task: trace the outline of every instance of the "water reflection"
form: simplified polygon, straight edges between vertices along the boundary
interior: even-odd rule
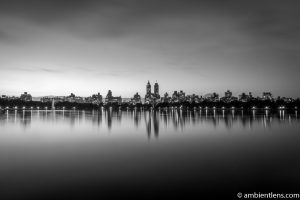
[[[280,193],[282,188],[288,187],[293,192],[299,188],[299,168],[300,164],[296,158],[300,156],[299,145],[300,139],[297,112],[278,111],[214,110],[179,110],[165,109],[148,111],[138,110],[116,111],[103,110],[85,111],[74,110],[6,111],[0,113],[0,172],[2,184],[1,195],[11,195],[16,198],[0,198],[4,199],[46,199],[43,197],[55,194],[53,199],[63,196],[60,191],[65,194],[83,195],[85,200],[87,194],[119,193],[122,197],[113,199],[121,199],[129,191],[135,193],[140,192],[142,197],[154,190],[161,197],[159,192],[167,190],[176,196],[182,193],[183,200],[190,193],[203,195],[202,187],[210,194],[223,194],[227,190],[230,198],[246,188],[250,191],[275,191]],[[42,198],[31,198],[31,196],[40,194]]]
[[[249,112],[245,111],[229,110],[204,110],[204,117],[202,114],[203,110],[191,110],[185,111],[181,110],[167,109],[147,111],[140,110],[114,111],[109,109],[107,110],[95,110],[91,111],[67,110],[40,110],[36,111],[30,110],[16,111],[6,111],[0,114],[0,125],[3,126],[10,124],[20,125],[25,129],[30,127],[31,123],[50,123],[55,124],[62,123],[71,127],[83,125],[93,125],[106,128],[109,131],[116,127],[121,127],[125,125],[128,130],[131,127],[140,128],[146,132],[148,138],[151,138],[152,134],[155,138],[158,138],[161,128],[164,131],[171,129],[177,131],[183,131],[186,129],[193,127],[198,127],[211,125],[216,128],[220,128],[224,127],[231,130],[234,127],[243,127],[243,129],[251,129],[255,126],[256,127],[270,128],[275,124],[288,123],[286,124],[292,125],[297,122],[298,122],[297,111],[290,113],[284,110],[280,110],[276,112],[272,112],[268,110],[259,112],[256,109]],[[123,119],[125,123],[121,123]]]

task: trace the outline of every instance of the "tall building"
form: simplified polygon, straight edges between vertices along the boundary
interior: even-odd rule
[[[159,86],[157,82],[154,84],[154,95],[157,96],[159,95]]]
[[[138,93],[138,91],[133,97],[131,100],[131,103],[136,104],[137,103],[141,103],[141,97]]]
[[[102,95],[100,95],[99,91],[97,95],[96,94],[97,103],[102,103]]]
[[[21,94],[20,99],[23,101],[32,101],[32,96],[26,92],[23,93],[25,94]]]
[[[168,96],[170,95],[166,92],[164,95],[164,97],[162,97],[162,101],[165,102],[170,102],[171,101],[171,97]]]
[[[233,96],[231,91],[229,90],[228,90],[225,92],[225,96],[220,99],[220,101],[228,103],[233,101],[237,101],[238,99],[238,98]]]
[[[149,81],[148,82],[146,86],[146,95],[151,95],[151,85]]]
[[[200,99],[198,95],[194,94],[190,95],[187,95],[186,97],[186,101],[191,102],[189,103],[196,102],[196,103],[200,102]]]
[[[66,97],[62,96],[45,96],[41,98],[40,101],[43,102],[52,102],[54,100],[56,102],[62,102],[67,101]]]
[[[172,95],[172,99],[175,99],[173,100],[178,99],[178,92],[176,91],[174,91]]]
[[[70,94],[70,95],[64,98],[64,101],[72,102],[81,103],[85,103],[85,98],[78,96],[77,96],[73,93]]]
[[[253,95],[252,97],[252,92],[249,92],[249,98],[252,99]]]
[[[180,89],[179,96],[179,101],[182,102],[186,100],[185,92],[184,92],[181,90]]]
[[[247,102],[250,98],[248,94],[247,96],[247,94],[243,92],[240,96],[239,94],[239,101],[243,102]]]
[[[106,98],[107,99],[109,100],[112,99],[112,92],[113,91],[109,90],[108,91]]]
[[[263,92],[262,98],[265,100],[272,100],[273,98],[271,92]]]
[[[232,92],[229,90],[228,89],[225,93],[225,97],[227,98],[231,98],[232,96]]]
[[[218,94],[214,92],[213,93],[209,93],[205,95],[204,94],[204,99],[208,100],[209,101],[215,102],[219,101],[219,94]]]
[[[105,99],[105,103],[121,103],[122,101],[122,100],[121,96],[117,97],[112,96],[112,92],[113,91],[109,90]]]
[[[98,104],[102,103],[102,95],[100,95],[99,91],[98,94],[94,94],[90,97],[86,98],[86,102],[89,103]]]

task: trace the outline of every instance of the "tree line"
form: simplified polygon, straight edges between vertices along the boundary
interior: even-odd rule
[[[55,102],[55,109],[64,109],[68,110],[72,109],[89,110],[98,109],[102,107],[106,108],[121,109],[134,109],[132,108],[155,109],[173,107],[181,108],[186,109],[190,109],[202,107],[202,108],[206,107],[211,108],[215,107],[216,109],[227,108],[246,109],[250,109],[254,107],[258,109],[263,109],[267,107],[269,109],[277,109],[280,107],[286,109],[296,109],[300,107],[300,100],[298,99],[288,102],[280,99],[276,100],[261,100],[256,99],[245,102],[239,101],[226,102],[220,101],[213,102],[206,100],[199,102],[190,102],[186,101],[182,102],[172,102],[174,103],[166,102],[162,102],[150,104],[144,104],[140,103],[134,104],[126,102],[120,103],[116,103],[118,102],[103,104],[104,103],[96,104],[89,103],[63,102]],[[15,107],[22,109],[23,106],[27,109],[31,108],[36,109],[39,107],[39,109],[45,109],[46,107],[51,110],[52,104],[51,102],[27,101],[23,101],[19,99],[13,100],[4,99],[0,99],[0,105],[2,109],[8,107],[12,109]]]

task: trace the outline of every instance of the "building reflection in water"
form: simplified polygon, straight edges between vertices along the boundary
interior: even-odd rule
[[[144,116],[146,128],[148,138],[152,137],[151,136],[151,112],[144,112]]]
[[[152,116],[153,116],[154,133],[154,136],[157,138],[159,135],[159,114],[161,114],[157,111],[154,111]]]
[[[28,127],[29,126],[30,126],[32,118],[32,111],[27,111],[23,110],[22,113],[22,119],[21,123],[24,128],[24,129]]]
[[[112,112],[110,107],[105,113],[105,121],[106,119],[108,129],[111,130],[112,122]]]
[[[102,122],[102,110],[98,111],[96,116],[98,117],[94,118],[95,119],[96,119],[98,127],[99,126],[100,126]]]
[[[108,109],[103,111],[105,119],[108,129],[109,130],[113,129],[112,128],[112,124],[115,122],[118,122],[120,125],[122,118],[122,111],[118,110],[117,111],[113,111],[112,108],[110,108]],[[101,110],[99,114],[99,111],[97,111],[98,113],[98,121],[102,121],[102,117],[101,112],[102,112]]]
[[[139,127],[141,119],[141,111],[136,109],[132,111],[131,114],[132,119],[133,117],[134,125],[138,128]]]
[[[50,122],[59,123],[66,123],[73,127],[77,125],[90,123],[99,127],[107,124],[107,129],[111,130],[113,126],[122,126],[121,119],[126,118],[126,126],[132,126],[145,130],[149,139],[152,135],[158,139],[160,130],[161,129],[170,129],[172,126],[176,132],[176,130],[184,131],[186,127],[195,126],[199,126],[199,131],[202,126],[210,124],[215,127],[222,127],[223,124],[227,129],[231,129],[232,127],[241,125],[245,129],[250,129],[254,126],[261,126],[264,128],[271,128],[273,123],[285,123],[289,124],[298,123],[297,110],[288,113],[286,110],[273,111],[267,110],[262,111],[254,110],[250,111],[242,110],[218,110],[214,109],[192,110],[185,111],[178,109],[166,109],[146,111],[137,109],[124,111],[119,110],[115,111],[111,109],[103,110],[104,109],[91,111],[67,110],[54,111],[52,110],[22,110],[24,111],[10,110],[4,111],[0,113],[0,126],[4,126],[8,124],[20,125],[26,129],[31,123],[40,122],[46,123]],[[201,115],[204,111],[205,116]],[[103,124],[103,118],[106,122]]]

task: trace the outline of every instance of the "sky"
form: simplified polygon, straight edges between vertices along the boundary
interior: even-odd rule
[[[68,95],[72,92],[79,96],[89,96],[98,92],[105,96],[110,88],[115,96],[131,97],[137,92],[144,96],[148,79],[153,86],[156,81],[160,84],[160,95],[166,92],[172,94],[174,90],[182,90],[189,94],[205,95],[207,93],[216,92],[223,96],[226,90],[230,88],[236,96],[242,92],[250,92],[259,97],[263,91],[271,91],[274,96],[300,97],[300,78],[300,44],[300,1],[254,0],[237,1],[163,0],[81,0],[26,0],[0,0],[0,94],[13,95],[17,96],[26,91],[34,96],[57,95]]]

